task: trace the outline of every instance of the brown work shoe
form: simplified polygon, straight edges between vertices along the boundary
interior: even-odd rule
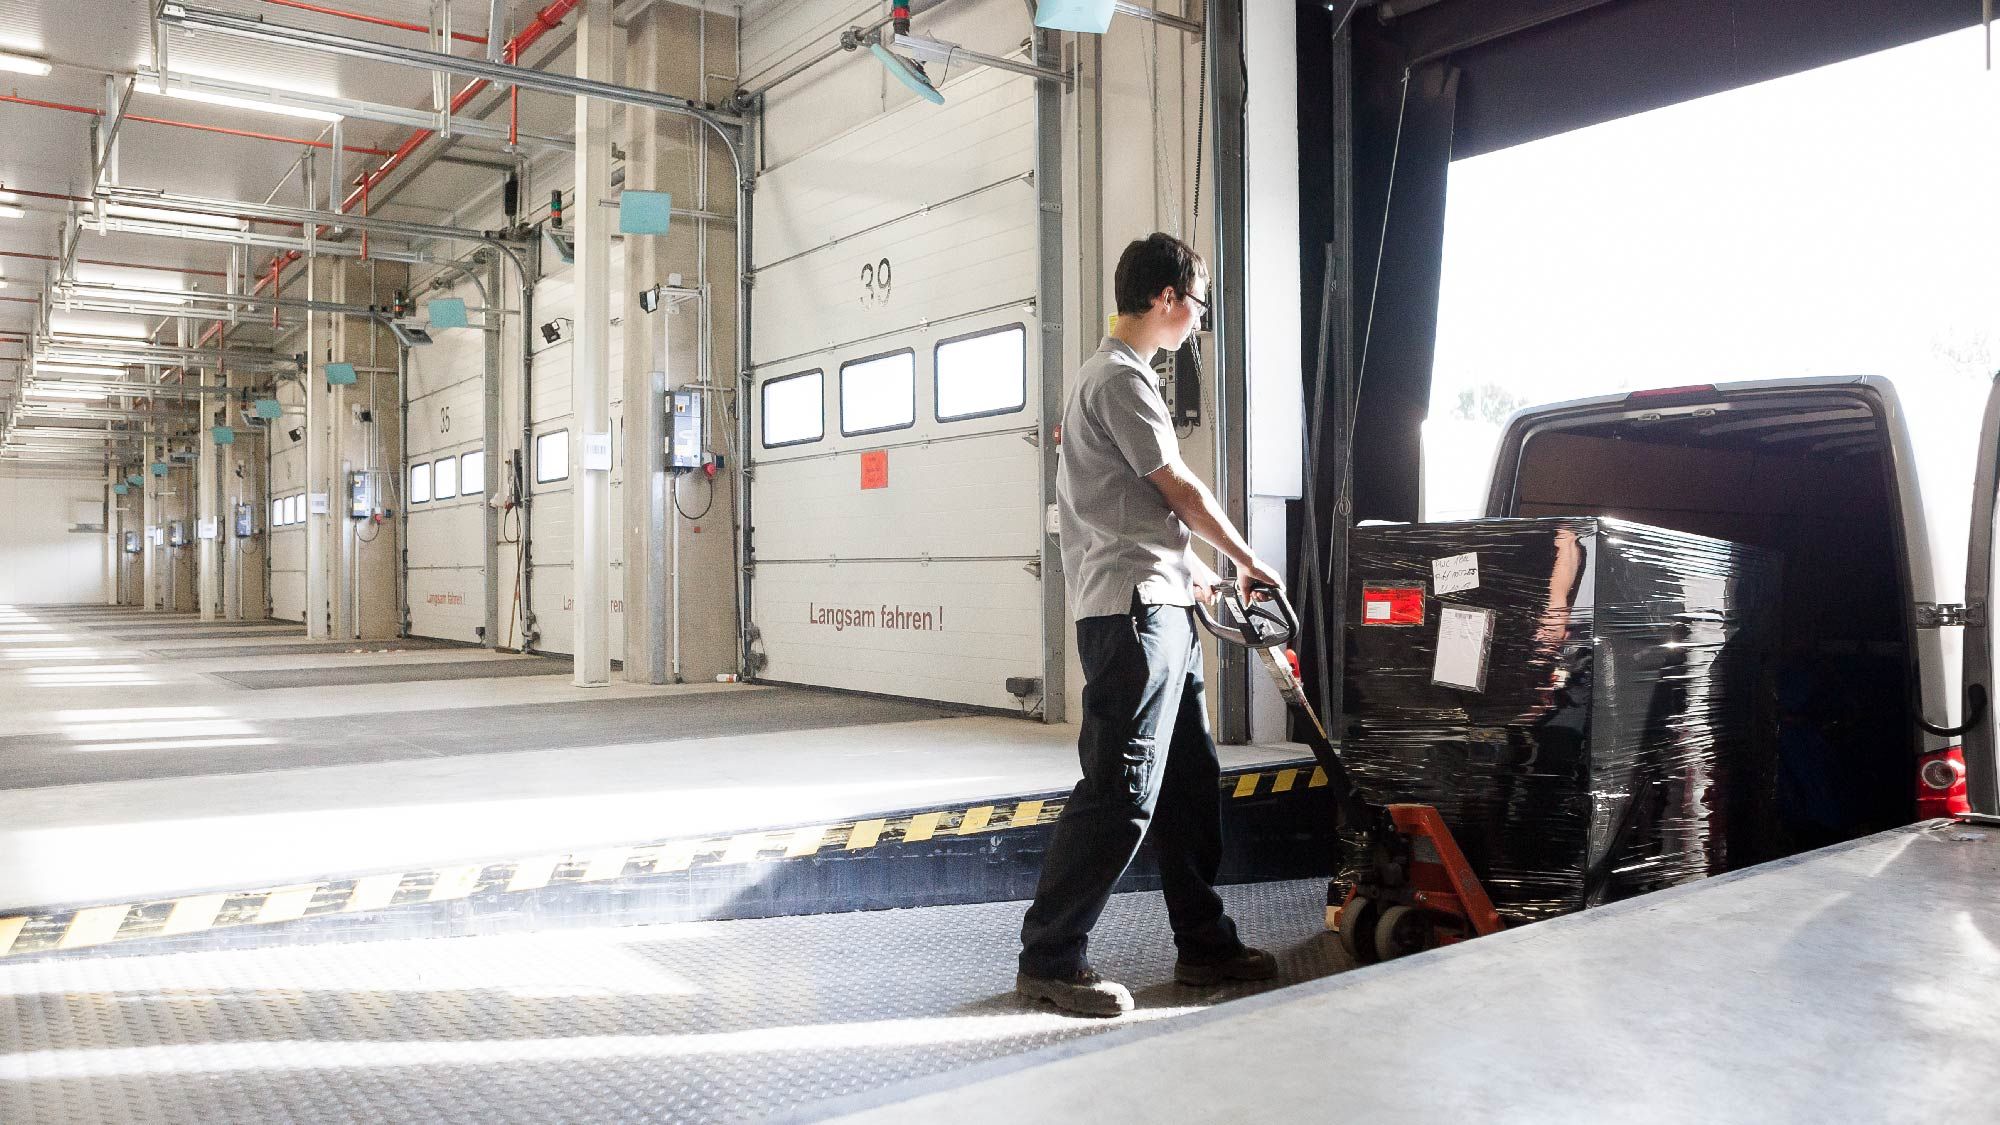
[[[1123,985],[1106,980],[1092,969],[1086,968],[1067,978],[1050,978],[1033,976],[1023,972],[1017,974],[1016,990],[1019,995],[1031,1001],[1047,1000],[1059,1008],[1075,1014],[1096,1017],[1116,1017],[1132,1010],[1135,1004],[1130,993]]]
[[[1275,957],[1268,952],[1245,946],[1232,955],[1219,961],[1192,963],[1184,959],[1177,960],[1174,973],[1175,980],[1181,984],[1200,987],[1211,986],[1227,981],[1247,982],[1269,980],[1276,975],[1278,966]]]

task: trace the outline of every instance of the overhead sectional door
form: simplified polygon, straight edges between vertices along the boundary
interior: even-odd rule
[[[305,622],[306,582],[305,517],[309,501],[305,491],[305,445],[291,439],[290,434],[304,425],[302,394],[295,384],[280,384],[275,394],[286,410],[282,419],[269,427],[271,452],[269,497],[265,516],[268,529],[271,615],[278,620]]]
[[[408,456],[400,483],[401,503],[407,514],[408,607],[413,635],[476,643],[485,620],[486,579],[485,478],[485,333],[479,328],[436,330],[432,346],[410,349],[406,379]],[[473,308],[483,304],[475,286],[463,281],[459,287],[433,296],[462,298]]]
[[[918,102],[882,115],[767,172],[758,182],[752,330],[752,620],[761,635],[765,679],[986,706],[1015,707],[1007,679],[1043,676],[1039,425],[1040,409],[1034,81],[1002,71],[981,69],[949,84],[944,106]]]
[[[531,419],[534,438],[525,463],[533,494],[532,537],[532,606],[540,636],[533,647],[538,651],[574,654],[574,530],[571,486],[583,438],[574,423],[571,376],[575,334],[574,266],[561,265],[546,275],[536,288],[535,321],[560,326],[560,338],[552,344],[530,325],[535,352]],[[613,458],[609,504],[614,529],[620,521],[623,466],[617,438],[622,419],[622,333],[613,330],[608,341],[609,403]],[[622,535],[611,533],[607,547],[612,605],[608,650],[615,655],[623,651]],[[610,258],[610,305],[615,319],[623,306],[625,257],[623,242],[615,240]]]

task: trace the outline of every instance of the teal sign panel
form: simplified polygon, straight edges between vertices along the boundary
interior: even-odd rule
[[[1114,0],[1038,0],[1034,24],[1039,28],[1097,34],[1104,34],[1108,29],[1114,10]]]
[[[233,445],[235,438],[234,428],[223,426],[212,427],[211,433],[214,443],[218,445]]]
[[[129,493],[131,485],[127,483],[121,482],[113,485],[113,490],[116,495],[125,495]]]
[[[254,403],[254,410],[257,418],[267,420],[275,420],[280,418],[283,412],[281,403],[275,399],[256,399]]]
[[[664,235],[668,233],[671,219],[672,193],[628,189],[621,192],[619,199],[619,232],[628,235]]]
[[[436,298],[427,302],[427,314],[429,326],[433,329],[442,329],[465,328],[469,326],[469,316],[465,300],[458,298]]]
[[[350,363],[330,363],[325,366],[326,381],[330,385],[351,385],[357,383],[358,377],[355,366]]]
[[[169,472],[170,466],[168,463],[154,462],[151,466],[152,474],[156,477],[163,477]]]

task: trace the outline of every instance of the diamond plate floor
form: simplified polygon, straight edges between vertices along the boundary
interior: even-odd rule
[[[1247,939],[1280,954],[1281,978],[1266,985],[1194,990],[1171,982],[1173,948],[1157,893],[1118,896],[1093,940],[1093,962],[1132,987],[1140,1010],[1119,1021],[1082,1020],[1022,1006],[1010,991],[1022,902],[761,920],[113,959],[51,960],[0,969],[0,1122],[116,1122],[415,1121],[438,1122],[694,1122],[812,1114],[815,1104],[1132,1023],[1166,1018],[1348,967],[1335,938],[1321,929],[1323,880],[1222,888]]]

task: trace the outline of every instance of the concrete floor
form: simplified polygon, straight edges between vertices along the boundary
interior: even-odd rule
[[[249,690],[222,677],[237,670],[385,668],[523,659],[464,647],[302,652],[302,629],[281,622],[234,625],[127,610],[78,608],[0,612],[0,833],[0,909],[77,904],[523,854],[841,818],[937,803],[1066,788],[1077,777],[1073,728],[837,694],[743,685],[573,687],[567,674]],[[1225,748],[1229,766],[1300,758],[1302,747]]]

